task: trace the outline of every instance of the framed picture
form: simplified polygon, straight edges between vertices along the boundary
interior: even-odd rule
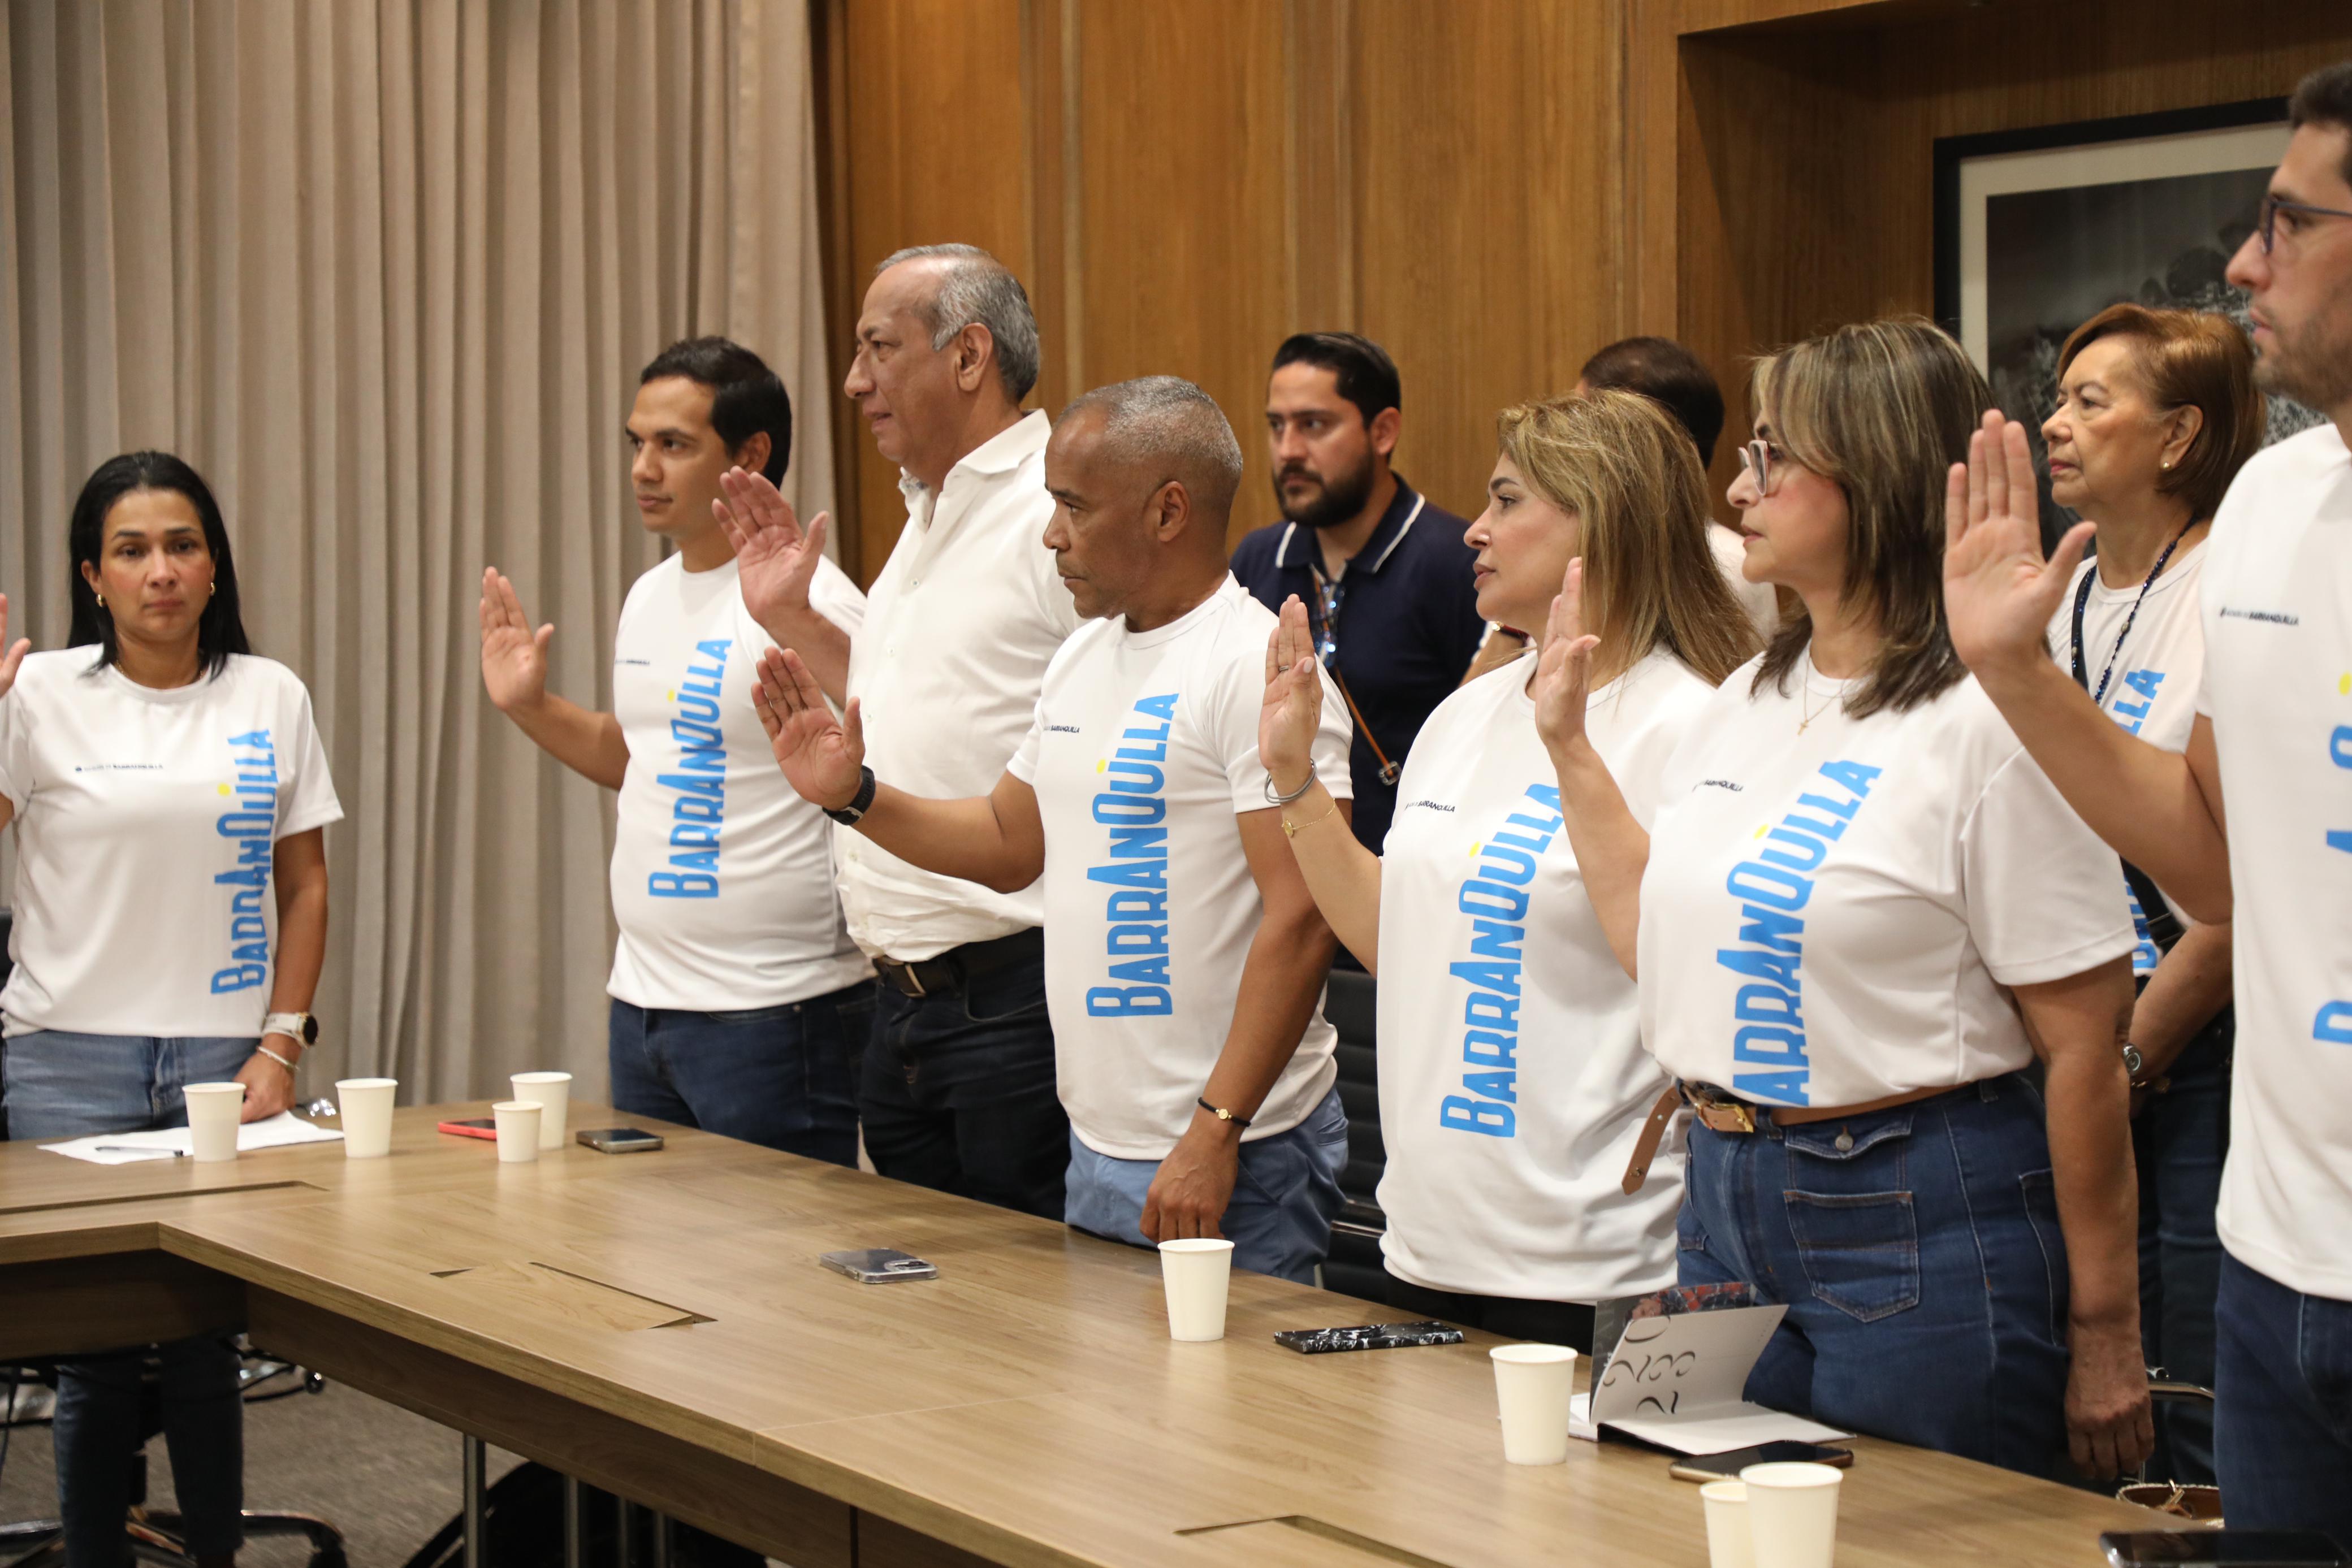
[[[2039,428],[2055,406],[2057,353],[2074,328],[2109,305],[2122,301],[2223,312],[2247,326],[2245,294],[2226,281],[2228,261],[2255,226],[2267,183],[2289,140],[2284,98],[2166,113],[1938,140],[1935,145],[1937,315],[1986,374],[2002,412],[2027,425],[2042,471],[2045,543],[2054,539],[2074,519],[2051,501]],[[2270,399],[2267,440],[2275,441],[2320,422],[2315,412],[2276,397]]]

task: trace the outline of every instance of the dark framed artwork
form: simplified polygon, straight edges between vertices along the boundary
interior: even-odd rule
[[[2074,519],[2051,501],[2039,427],[2054,408],[2057,354],[2071,330],[2108,305],[2131,299],[2148,306],[2215,310],[2247,325],[2245,296],[2223,276],[2230,259],[2254,227],[2269,177],[2289,140],[2284,98],[2163,113],[1937,140],[1935,145],[1937,314],[1989,378],[1999,407],[2029,427],[2042,479],[2045,540],[2053,540]],[[2317,413],[2276,397],[2269,399],[2269,442],[2318,423]]]

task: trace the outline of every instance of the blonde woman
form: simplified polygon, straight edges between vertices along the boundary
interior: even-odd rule
[[[1635,1195],[1621,1186],[1635,1140],[1664,1082],[1639,1043],[1635,988],[1617,964],[1584,892],[1529,693],[1533,653],[1467,684],[1436,708],[1408,758],[1382,856],[1360,846],[1308,765],[1321,700],[1307,614],[1294,597],[1270,643],[1259,748],[1284,808],[1290,844],[1319,907],[1342,941],[1379,976],[1380,1095],[1388,1163],[1380,1191],[1391,1305],[1511,1336],[1591,1347],[1593,1301],[1672,1283],[1680,1162],[1670,1158]],[[1482,618],[1539,625],[1570,558],[1589,560],[1594,617],[1610,630],[1591,685],[1589,730],[1645,821],[1664,760],[1722,678],[1753,649],[1753,633],[1708,552],[1704,479],[1689,440],[1657,404],[1631,393],[1606,392],[1525,404],[1504,412],[1486,509],[1468,527]]]
[[[2138,1334],[2133,1189],[2121,1040],[2134,937],[2116,860],[2061,799],[1954,655],[1939,591],[1946,464],[1965,453],[1990,393],[1958,344],[1926,320],[1898,319],[1844,328],[1762,359],[1755,374],[1756,427],[1728,498],[1742,515],[1748,576],[1792,590],[1802,608],[1756,663],[1724,684],[1671,761],[1649,830],[1584,717],[1589,664],[1606,672],[1609,626],[1584,633],[1575,568],[1552,617],[1535,695],[1539,724],[1558,762],[1570,835],[1613,946],[1638,977],[1645,1040],[1696,1107],[1679,1237],[1682,1281],[1748,1281],[1790,1310],[1748,1384],[1750,1398],[1844,1427],[2035,1473],[2068,1451],[2084,1471],[2110,1476],[2144,1459],[2152,1438]],[[2025,1073],[2038,1054],[2047,1072],[2045,1102]]]

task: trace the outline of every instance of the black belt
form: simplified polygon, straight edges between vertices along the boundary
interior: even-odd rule
[[[999,938],[962,945],[928,959],[908,963],[884,956],[874,958],[874,967],[882,981],[907,998],[920,998],[958,990],[973,977],[1019,963],[1043,958],[1043,928],[1031,926]]]

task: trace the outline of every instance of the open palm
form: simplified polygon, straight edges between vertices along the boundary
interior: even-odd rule
[[[2041,549],[2038,488],[2024,428],[1995,410],[1986,414],[1982,429],[1972,434],[1968,462],[1952,465],[1948,477],[1944,591],[1949,634],[1961,661],[1975,671],[2000,662],[2043,657],[2047,630],[2095,528],[2084,523],[2071,530],[2046,562]]]
[[[485,570],[480,605],[481,665],[486,690],[494,706],[505,713],[534,704],[545,695],[547,676],[547,649],[553,632],[552,623],[532,630],[511,582],[493,567]]]
[[[781,770],[798,794],[821,807],[838,810],[855,798],[862,780],[864,752],[860,703],[853,697],[842,720],[835,721],[813,675],[794,652],[770,648],[759,662],[753,701]]]
[[[1581,608],[1581,558],[1570,561],[1559,594],[1553,600],[1542,636],[1541,650],[1529,691],[1539,737],[1556,756],[1566,747],[1584,739],[1584,718],[1590,693],[1592,653],[1600,640],[1583,631]]]
[[[1261,710],[1258,743],[1261,764],[1280,784],[1303,778],[1311,763],[1313,742],[1320,723],[1323,693],[1304,606],[1295,594],[1284,604],[1276,629],[1269,635],[1266,663],[1266,686]]]
[[[713,511],[734,548],[745,604],[760,625],[772,627],[809,611],[811,584],[823,557],[828,517],[821,513],[803,529],[789,504],[764,476],[736,467],[721,477],[722,497],[713,502]]]
[[[21,639],[12,645],[5,645],[5,653],[0,653],[0,696],[12,689],[23,660],[30,649],[29,641]],[[0,594],[0,644],[5,644],[5,634],[8,622],[8,603],[5,594]]]

